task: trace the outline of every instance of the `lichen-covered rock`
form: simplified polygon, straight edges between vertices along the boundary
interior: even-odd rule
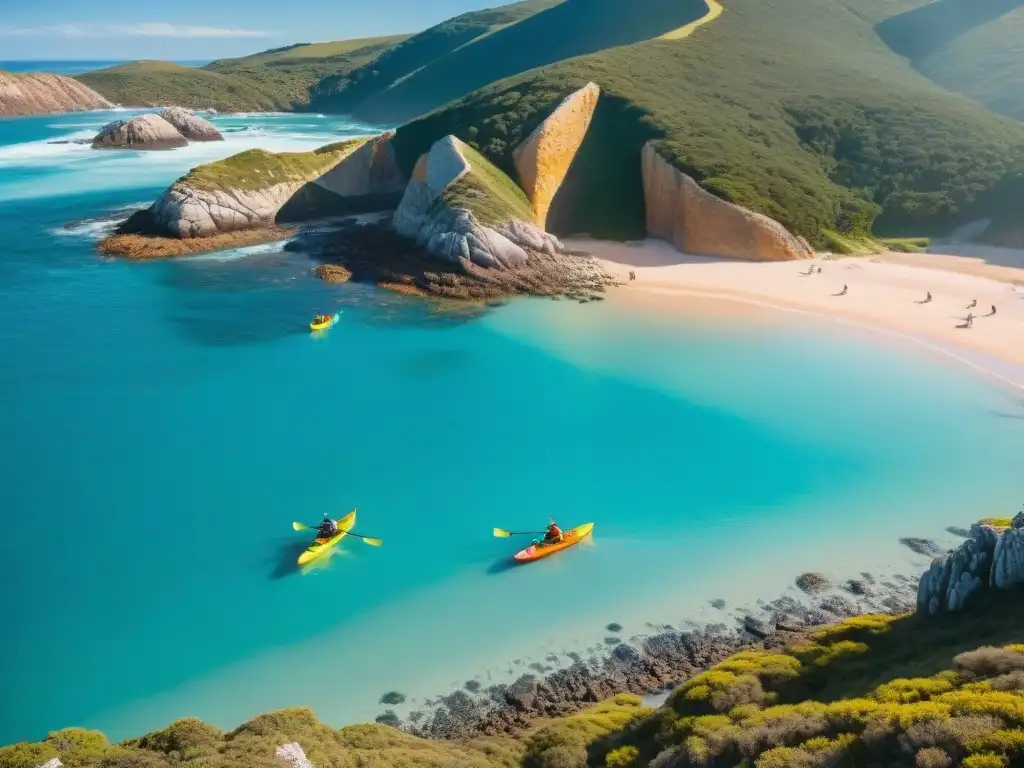
[[[392,194],[401,192],[404,186],[404,180],[391,144],[392,132],[386,132],[368,140],[334,167],[315,180],[315,184],[334,194],[345,197]]]
[[[600,96],[600,89],[594,82],[590,83],[566,97],[546,119],[522,142],[513,150],[513,160],[520,183],[529,200],[537,221],[543,228],[552,201],[563,181],[589,127]]]
[[[189,141],[222,141],[223,137],[217,128],[209,121],[181,107],[172,106],[160,110],[157,114],[172,125]]]
[[[759,261],[780,261],[814,257],[814,253],[804,240],[789,233],[781,224],[766,216],[722,200],[701,188],[692,178],[672,166],[659,155],[653,143],[649,142],[642,149],[641,158],[647,234],[668,241],[678,250],[689,254]]]
[[[484,268],[510,268],[524,264],[530,259],[530,252],[554,254],[564,250],[558,239],[528,222],[512,218],[498,224],[485,225],[469,210],[451,205],[444,198],[445,192],[453,183],[473,170],[464,153],[462,142],[452,135],[436,141],[428,154],[419,158],[401,202],[392,219],[392,225],[399,234],[414,239],[436,258],[453,263],[465,262]]]
[[[127,121],[116,121],[104,126],[93,140],[92,147],[96,149],[166,150],[187,146],[188,142],[182,134],[168,121],[156,114],[144,114]]]
[[[0,116],[8,116],[55,113],[71,111],[112,108],[113,104],[99,94],[78,81],[68,77],[43,73],[13,74],[0,71]]]
[[[275,753],[277,758],[282,761],[289,764],[293,768],[315,768],[309,760],[300,744],[296,742],[286,744],[282,745],[276,748]]]
[[[1003,588],[1008,588],[1024,582],[1024,528],[1016,526],[1016,517],[1014,521],[1015,526],[1004,531],[998,538],[994,549],[990,583],[992,587]]]
[[[63,764],[59,758],[53,757],[42,764],[37,768],[63,768]]]

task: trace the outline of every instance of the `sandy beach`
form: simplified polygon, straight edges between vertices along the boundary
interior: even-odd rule
[[[582,239],[569,239],[566,246],[593,254],[623,286],[610,292],[609,299],[656,311],[694,311],[695,299],[706,308],[708,298],[733,300],[717,309],[727,314],[757,306],[801,311],[851,322],[870,329],[902,337],[950,356],[964,352],[964,363],[977,367],[985,357],[999,363],[989,373],[1024,389],[1024,252],[1001,249],[984,249],[984,254],[959,246],[956,254],[918,254],[886,253],[868,257],[822,256],[811,261],[769,262],[743,262],[685,255],[660,240],[620,243]],[[975,315],[971,327],[965,327],[968,313]],[[925,303],[928,291],[934,298]],[[813,263],[814,274],[806,274]]]

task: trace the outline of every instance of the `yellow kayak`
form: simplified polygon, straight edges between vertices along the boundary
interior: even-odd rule
[[[332,548],[346,536],[347,532],[353,528],[356,518],[356,510],[354,509],[338,521],[338,531],[333,537],[326,539],[318,537],[305,551],[301,553],[297,561],[299,565],[305,565],[320,557]]]
[[[563,532],[562,541],[545,545],[533,545],[515,554],[514,559],[519,562],[529,562],[543,558],[568,548],[580,542],[590,535],[595,523],[586,523]]]
[[[337,319],[337,314],[331,315],[321,316],[315,319],[309,325],[311,331],[323,330],[333,325]]]

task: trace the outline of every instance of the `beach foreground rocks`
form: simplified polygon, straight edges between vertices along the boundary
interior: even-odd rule
[[[917,602],[918,611],[929,614],[960,610],[975,591],[992,588],[1003,589],[1024,583],[1024,511],[1014,517],[1010,528],[999,530],[989,525],[975,524],[970,530],[970,537],[950,553],[933,561],[929,569],[921,578],[918,589]]]
[[[187,146],[188,142],[175,126],[157,114],[144,114],[127,121],[115,121],[104,126],[93,140],[92,147],[96,149],[167,150]]]
[[[778,261],[813,258],[814,252],[804,240],[789,233],[782,225],[770,218],[721,199],[703,189],[694,179],[671,165],[659,153],[654,142],[649,142],[642,148],[641,159],[647,234],[668,241],[680,252],[697,255],[758,261]]]

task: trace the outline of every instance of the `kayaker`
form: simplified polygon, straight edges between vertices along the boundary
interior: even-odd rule
[[[337,534],[338,530],[337,522],[329,518],[328,514],[324,512],[324,519],[320,527],[318,534],[318,538],[328,539]]]

